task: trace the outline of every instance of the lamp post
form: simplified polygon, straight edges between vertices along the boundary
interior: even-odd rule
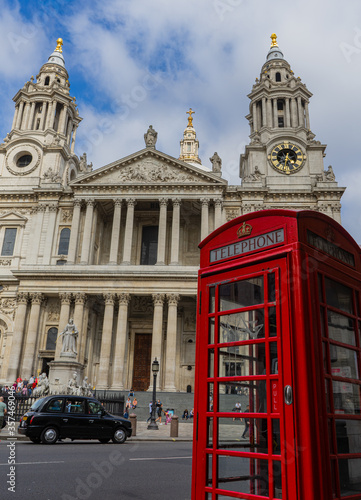
[[[159,429],[157,423],[155,422],[156,408],[156,383],[157,375],[159,371],[159,363],[157,359],[158,358],[155,358],[152,364],[153,380],[153,393],[152,410],[151,419],[150,423],[147,428],[148,429],[157,430]]]

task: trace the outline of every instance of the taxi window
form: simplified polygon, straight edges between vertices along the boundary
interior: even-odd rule
[[[94,401],[89,401],[88,403],[89,409],[89,413],[92,414],[97,414],[99,415],[103,413],[104,408],[101,404],[101,403]]]
[[[46,411],[53,412],[60,412],[62,411],[63,399],[61,398],[56,398],[58,399],[54,399],[50,400],[46,409]]]
[[[66,413],[73,413],[80,414],[85,413],[85,400],[70,399],[66,401],[65,410]]]

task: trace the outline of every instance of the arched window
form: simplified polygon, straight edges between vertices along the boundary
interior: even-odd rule
[[[68,255],[68,251],[70,236],[70,228],[63,228],[61,231],[60,235],[58,251],[58,255]]]
[[[56,343],[58,334],[58,330],[56,327],[52,327],[48,330],[47,335],[46,346],[46,350],[55,350],[56,348]]]
[[[281,82],[281,75],[278,71],[276,74],[276,82]]]
[[[50,78],[48,75],[45,79],[44,85],[47,86],[48,86],[50,82]]]

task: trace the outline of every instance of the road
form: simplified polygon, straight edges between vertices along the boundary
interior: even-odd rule
[[[93,500],[160,500],[168,498],[175,500],[190,500],[191,478],[191,442],[135,442],[127,441],[123,446],[110,443],[103,445],[94,441],[72,442],[68,440],[54,445],[35,445],[29,442],[17,442],[13,448],[9,447],[9,441],[3,440],[0,444],[0,499],[5,500]],[[6,476],[13,473],[7,460],[16,459],[15,476]],[[15,493],[7,490],[13,485],[6,482],[15,478]]]

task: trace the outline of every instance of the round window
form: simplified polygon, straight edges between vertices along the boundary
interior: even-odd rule
[[[17,167],[21,168],[23,167],[27,167],[32,161],[32,156],[33,155],[27,154],[19,157],[16,163]]]

